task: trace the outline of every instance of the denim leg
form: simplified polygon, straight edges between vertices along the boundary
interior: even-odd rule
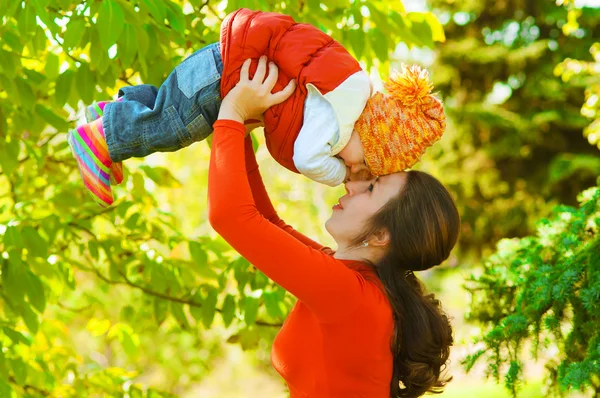
[[[155,152],[164,152],[175,151],[208,137],[212,132],[212,126],[217,118],[221,102],[220,83],[223,68],[219,45],[215,43],[195,52],[175,68],[159,88],[148,85],[124,87],[119,94],[125,97],[125,101],[108,103],[104,109],[103,126],[112,162],[117,162],[133,157],[143,157]]]
[[[123,97],[123,100],[128,101],[136,101],[141,103],[147,107],[153,109],[159,89],[155,86],[147,84],[139,84],[141,85],[130,86],[126,86],[120,89],[118,93],[119,98]]]

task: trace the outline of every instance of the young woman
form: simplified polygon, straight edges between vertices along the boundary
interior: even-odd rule
[[[271,95],[278,71],[262,64],[250,80],[247,66],[242,68],[240,82],[224,99],[215,125],[209,173],[209,219],[215,230],[256,267],[299,299],[273,343],[272,364],[287,383],[293,398],[306,397],[312,398],[355,397],[376,398],[417,397],[429,391],[439,391],[449,379],[442,374],[452,342],[452,329],[434,296],[425,294],[413,271],[425,270],[439,264],[448,257],[457,240],[459,228],[459,216],[451,196],[436,179],[425,173],[414,171],[397,173],[366,181],[351,181],[346,184],[346,193],[333,208],[333,213],[325,226],[338,245],[336,252],[325,248],[294,230],[278,217],[264,188],[249,138],[245,137],[244,120],[259,119],[264,110],[290,96],[290,87]]]

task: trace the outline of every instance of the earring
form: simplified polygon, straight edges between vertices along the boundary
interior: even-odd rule
[[[369,245],[368,240],[367,242],[366,240],[362,242],[362,246],[365,247],[367,247]]]

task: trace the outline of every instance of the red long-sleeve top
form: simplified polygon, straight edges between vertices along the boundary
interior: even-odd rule
[[[272,280],[294,295],[298,300],[275,339],[271,355],[273,366],[288,384],[292,398],[335,398],[340,397],[389,398],[390,384],[393,364],[390,346],[394,325],[391,307],[373,270],[364,262],[335,259],[333,252],[299,233],[280,219],[272,205],[264,187],[253,152],[250,139],[244,139],[245,127],[240,123],[228,119],[215,122],[209,173],[209,219],[214,229],[237,251]]]

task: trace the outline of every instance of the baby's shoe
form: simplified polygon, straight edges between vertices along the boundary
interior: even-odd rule
[[[103,116],[105,105],[112,101],[100,101],[86,107],[85,112],[86,121],[89,123]],[[123,170],[122,162],[113,162],[110,168],[110,181],[112,185],[116,185],[121,184],[124,175]],[[123,99],[123,97],[119,97],[115,102],[121,102]]]
[[[113,163],[110,159],[102,125],[102,117],[91,122],[78,127],[68,133],[67,139],[77,163],[82,178],[86,187],[90,192],[95,200],[100,206],[105,207],[110,206],[114,200],[110,183],[111,167]]]

